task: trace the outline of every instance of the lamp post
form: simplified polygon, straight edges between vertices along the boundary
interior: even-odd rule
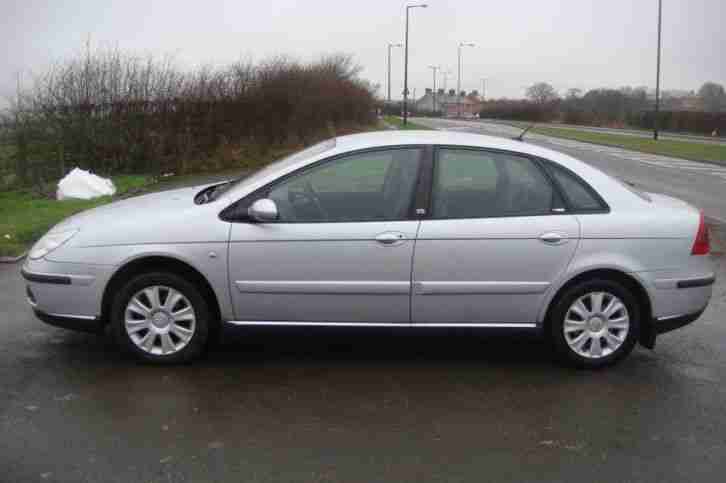
[[[409,28],[409,11],[413,8],[426,8],[428,4],[415,4],[406,6],[405,35],[405,53],[404,70],[403,115],[403,124],[407,126],[408,108],[408,58],[409,36],[408,32]]]
[[[432,108],[433,112],[435,115],[436,109],[436,75],[437,71],[442,67],[439,66],[429,66],[430,69],[432,69],[433,76],[433,80],[432,101],[433,99]]]
[[[447,88],[447,81],[449,77],[450,75],[451,77],[451,72],[447,70],[442,72],[441,75],[443,79],[443,88],[446,94]]]
[[[661,59],[661,38],[662,16],[662,0],[658,0],[658,34],[657,57],[657,68],[656,91],[655,113],[654,126],[654,140],[658,140],[659,134],[659,119],[660,97],[660,81]]]
[[[486,84],[487,78],[483,78],[481,79],[482,83],[482,93],[481,95],[482,103],[485,99]]]
[[[458,117],[461,117],[461,89],[462,57],[462,47],[473,47],[476,45],[472,43],[460,42],[458,46],[458,69],[457,92],[457,107]]]
[[[391,48],[395,47],[398,48],[402,47],[402,43],[388,43],[387,71],[387,100],[390,105],[391,101]]]

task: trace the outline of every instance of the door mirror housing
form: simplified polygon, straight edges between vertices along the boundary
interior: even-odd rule
[[[263,198],[256,201],[249,207],[248,214],[251,220],[264,223],[269,222],[277,221],[279,217],[279,213],[275,201],[267,198]]]

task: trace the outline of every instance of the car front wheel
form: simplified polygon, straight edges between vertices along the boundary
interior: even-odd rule
[[[178,363],[187,362],[199,356],[205,348],[208,341],[210,313],[207,303],[195,285],[176,274],[160,272],[139,275],[130,279],[116,295],[112,308],[112,327],[115,338],[121,347],[142,361],[154,363]]]
[[[610,280],[590,280],[575,285],[564,292],[557,301],[551,315],[550,326],[550,335],[553,346],[560,360],[575,366],[585,368],[597,368],[611,365],[625,357],[632,351],[638,339],[640,324],[640,312],[637,302],[628,289],[618,282]]]

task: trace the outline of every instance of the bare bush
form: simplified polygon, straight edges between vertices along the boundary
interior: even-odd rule
[[[179,69],[170,57],[136,56],[116,50],[89,51],[83,56],[52,66],[35,80],[32,87],[19,92],[5,118],[8,135],[16,146],[15,171],[22,182],[29,182],[58,177],[75,165],[106,174],[130,172],[194,171],[204,169],[208,159],[222,153],[217,162],[233,165],[236,153],[250,146],[263,150],[284,143],[310,143],[331,127],[352,123],[363,124],[372,122],[375,105],[372,89],[359,76],[360,69],[349,55],[335,54],[307,63],[280,56],[256,64],[242,61],[220,68],[202,67],[190,72]]]

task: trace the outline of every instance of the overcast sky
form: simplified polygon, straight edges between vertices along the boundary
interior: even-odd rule
[[[138,53],[173,53],[181,65],[218,64],[245,58],[259,59],[276,54],[291,54],[305,59],[336,51],[351,52],[364,69],[362,76],[381,85],[381,94],[385,93],[387,42],[403,41],[406,2],[398,0],[264,0],[0,0],[0,43],[3,53],[0,57],[0,93],[7,94],[13,90],[17,72],[39,72],[51,61],[65,58],[81,52],[88,37],[94,46],[112,45]],[[427,9],[412,9],[411,14],[409,76],[411,89],[416,88],[418,95],[433,82],[428,65],[437,64],[451,71],[448,87],[456,87],[457,46],[460,41],[474,42],[477,47],[464,49],[462,89],[481,89],[481,78],[488,78],[487,97],[522,97],[525,87],[537,81],[548,81],[561,91],[570,88],[618,87],[626,85],[654,87],[657,22],[657,0],[429,0]],[[697,89],[706,80],[726,83],[726,29],[722,27],[726,16],[726,0],[664,0],[662,87],[669,89]],[[403,81],[403,51],[393,49],[393,97],[400,97]]]

